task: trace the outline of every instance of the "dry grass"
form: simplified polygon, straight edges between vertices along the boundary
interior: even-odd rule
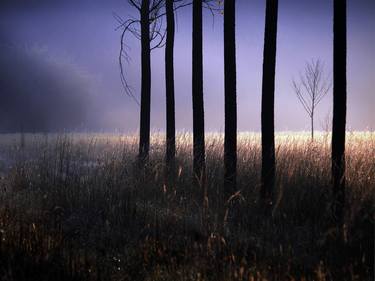
[[[136,169],[135,160],[138,140],[133,136],[101,134],[25,135],[23,142],[20,135],[1,135],[0,141],[0,280],[243,280],[372,280],[374,272],[374,252],[375,132],[347,133],[347,197],[344,244],[338,245],[330,214],[330,135],[323,133],[318,134],[314,143],[309,141],[309,134],[279,133],[276,138],[277,154],[277,183],[276,202],[272,207],[272,216],[265,215],[264,210],[258,200],[260,173],[260,134],[243,133],[239,134],[238,161],[238,187],[240,192],[236,197],[236,219],[221,232],[221,215],[224,209],[222,196],[223,168],[223,135],[211,133],[207,138],[207,174],[208,208],[205,217],[201,215],[200,189],[192,185],[191,149],[192,137],[189,133],[179,133],[177,148],[177,175],[173,186],[165,186],[163,157],[164,153],[164,137],[160,134],[152,134],[152,150],[150,160],[144,172]]]

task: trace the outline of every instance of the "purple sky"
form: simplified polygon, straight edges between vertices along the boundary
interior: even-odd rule
[[[106,130],[120,129],[126,131],[134,131],[138,129],[139,107],[122,91],[117,60],[119,48],[119,32],[115,30],[116,24],[112,11],[124,17],[135,12],[126,4],[126,0],[95,0],[67,1],[62,5],[40,0],[24,1],[9,1],[0,10],[0,46],[15,46],[26,49],[40,60],[46,60],[65,65],[67,70],[76,73],[77,79],[82,79],[87,88],[82,94],[88,95],[90,100],[89,118],[95,118],[95,128]],[[279,17],[276,80],[276,130],[309,130],[309,119],[296,97],[291,86],[291,80],[303,70],[306,61],[314,58],[323,60],[327,75],[332,75],[332,1],[303,0],[280,0],[279,5]],[[375,57],[374,53],[375,39],[375,2],[370,0],[350,0],[348,7],[348,128],[355,130],[374,129],[375,119],[372,109],[375,105],[374,91],[375,87]],[[242,131],[260,131],[260,108],[265,0],[237,1],[237,42],[238,128]],[[206,127],[208,131],[223,131],[224,93],[223,71],[222,16],[217,14],[214,19],[206,10],[204,25],[204,84]],[[191,103],[191,7],[178,11],[175,50],[175,70],[177,130],[190,130],[192,122]],[[152,52],[152,129],[165,130],[164,68],[164,49]],[[140,59],[139,42],[132,37],[127,36],[132,62],[125,67],[129,82],[134,88],[135,95],[139,97],[140,81]],[[316,115],[316,128],[321,131],[323,122],[332,116],[332,95],[331,91],[319,106]]]

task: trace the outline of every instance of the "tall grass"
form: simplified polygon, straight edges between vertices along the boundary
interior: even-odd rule
[[[0,280],[372,280],[374,272],[374,252],[375,134],[371,132],[355,133],[347,135],[347,197],[344,244],[337,246],[330,210],[330,136],[325,133],[318,134],[314,142],[310,141],[308,133],[280,133],[276,135],[277,165],[276,201],[267,216],[259,200],[261,148],[259,134],[241,133],[238,137],[238,192],[234,198],[237,208],[235,222],[223,228],[222,214],[226,207],[223,192],[223,135],[210,133],[207,137],[207,209],[203,218],[201,191],[192,184],[192,134],[180,133],[177,138],[177,154],[176,177],[173,185],[166,184],[164,161],[164,135],[156,133],[152,135],[151,155],[146,168],[140,171],[136,164],[137,140],[136,136],[103,134],[23,135],[1,135],[0,143]]]

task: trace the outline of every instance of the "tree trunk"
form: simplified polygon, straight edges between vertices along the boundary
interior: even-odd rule
[[[347,84],[346,83],[346,52],[347,48],[346,27],[346,0],[334,0],[334,18],[333,27],[334,31],[333,50],[333,117],[332,140],[332,175],[333,179],[334,209],[334,216],[338,224],[342,226],[344,213],[345,191],[345,149],[346,115]]]
[[[224,151],[224,177],[225,199],[228,199],[232,194],[236,192],[236,176],[237,154],[237,116],[236,93],[236,61],[235,38],[235,0],[224,1],[224,53],[225,83],[225,128]]]
[[[149,27],[150,29],[149,16],[149,0],[142,0],[141,13],[141,66],[142,70],[141,71],[142,75],[141,80],[141,97],[140,120],[140,129],[139,152],[139,158],[142,162],[147,159],[149,154],[150,138],[150,116],[151,74],[150,47]]]
[[[310,117],[311,119],[311,140],[313,143],[314,139],[314,109],[313,107],[312,112]]]
[[[266,0],[266,7],[265,31],[264,42],[263,67],[262,92],[261,130],[262,134],[262,163],[261,186],[261,197],[265,200],[272,202],[272,195],[275,183],[275,151],[274,128],[274,101],[276,52],[277,28],[278,0]]]
[[[198,180],[198,184],[202,184],[201,180],[204,180],[205,162],[205,151],[204,128],[204,112],[203,89],[203,57],[202,34],[202,0],[193,0],[193,17],[192,40],[192,93],[193,115],[193,169],[194,177]]]
[[[166,0],[166,7],[167,29],[166,41],[165,54],[165,68],[166,90],[166,163],[168,174],[170,177],[172,172],[175,160],[175,108],[174,85],[174,42],[175,32],[174,9],[174,0]]]

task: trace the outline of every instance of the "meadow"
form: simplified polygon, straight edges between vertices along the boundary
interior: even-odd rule
[[[172,183],[165,177],[164,152],[164,134],[152,133],[150,159],[144,169],[139,170],[136,163],[137,137],[130,135],[106,134],[0,134],[0,280],[179,280],[374,280],[374,262],[375,132],[348,132],[346,149],[347,181],[344,233],[344,241],[338,244],[337,233],[332,225],[330,162],[330,133],[318,132],[313,143],[308,133],[285,132],[276,134],[277,174],[275,201],[266,213],[259,199],[261,156],[260,135],[255,133],[239,133],[238,138],[238,192],[231,198],[236,206],[236,222],[223,227],[222,214],[229,207],[223,196],[223,135],[212,133],[206,136],[207,164],[205,187],[207,194],[204,213],[202,209],[201,187],[193,186],[192,169],[192,134],[178,133],[177,146],[176,175]]]

